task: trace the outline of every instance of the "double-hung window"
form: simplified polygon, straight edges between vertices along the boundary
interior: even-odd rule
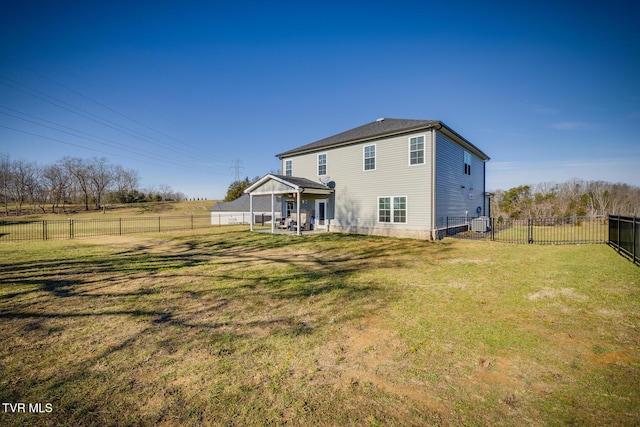
[[[398,223],[406,223],[406,197],[393,197],[393,222]]]
[[[379,197],[379,211],[378,218],[379,222],[391,222],[391,197]]]
[[[471,175],[471,154],[465,151],[464,154],[464,174],[467,175]]]
[[[292,160],[286,160],[285,163],[285,176],[292,176]]]
[[[424,136],[419,136],[410,138],[409,143],[409,161],[410,165],[424,164],[425,160],[425,147]]]
[[[318,158],[317,156],[318,162],[318,176],[322,176],[327,174],[327,157],[326,153],[322,154],[318,154]]]
[[[364,152],[363,156],[364,160],[364,171],[372,170],[376,170],[376,146],[374,145],[364,146]]]
[[[401,197],[379,197],[378,200],[379,209],[378,216],[378,221],[384,223],[407,223],[407,199],[405,195]]]

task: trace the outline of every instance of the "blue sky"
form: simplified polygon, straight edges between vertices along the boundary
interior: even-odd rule
[[[640,184],[640,26],[636,23],[640,10],[638,2],[415,2],[234,2],[32,2],[27,0],[4,5],[0,21],[0,153],[46,165],[66,156],[102,157],[140,172],[143,188],[167,184],[191,197],[221,198],[234,178],[233,160],[241,160],[241,176],[255,177],[280,168],[274,154],[371,122],[380,117],[442,120],[488,154],[487,190],[541,182],[562,182],[572,178]]]

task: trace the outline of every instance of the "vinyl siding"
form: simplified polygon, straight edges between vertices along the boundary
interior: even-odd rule
[[[446,216],[457,217],[474,217],[479,216],[476,212],[477,207],[481,207],[482,211],[480,215],[484,215],[484,164],[483,160],[442,133],[436,130],[436,162],[435,166],[436,174],[436,228],[446,227]],[[471,153],[471,175],[465,175],[464,170],[464,151]]]
[[[266,182],[252,191],[252,193],[257,195],[266,194],[273,194],[271,193],[277,194],[286,193],[294,191],[293,188],[286,185],[280,182],[273,180],[271,180]]]
[[[431,174],[432,132],[429,130],[370,141],[290,157],[282,158],[282,168],[285,161],[293,159],[294,175],[318,181],[317,166],[317,153],[327,153],[327,174],[335,184],[335,193],[329,204],[330,225],[354,230],[365,229],[375,229],[382,234],[387,234],[384,230],[390,231],[390,235],[395,230],[421,230],[428,233],[431,229]],[[378,223],[378,200],[380,196],[407,197],[407,223]],[[409,138],[421,135],[425,137],[425,164],[409,166]],[[364,170],[363,166],[364,146],[376,145],[375,170]]]

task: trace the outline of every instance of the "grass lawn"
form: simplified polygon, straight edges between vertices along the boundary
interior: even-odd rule
[[[13,413],[0,409],[0,425],[616,425],[640,425],[640,269],[604,245],[537,246],[448,239],[440,242],[333,234],[302,236],[274,235],[219,228],[184,232],[62,241],[0,244],[0,400],[9,403],[50,403],[50,413]]]

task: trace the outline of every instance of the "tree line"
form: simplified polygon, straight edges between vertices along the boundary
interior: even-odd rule
[[[574,179],[563,183],[544,183],[514,187],[508,190],[496,190],[491,197],[491,216],[496,217],[525,218],[538,218],[564,216],[579,216],[596,217],[608,215],[640,216],[640,187],[627,184],[602,181],[586,181],[578,179]]]
[[[161,185],[158,191],[150,190],[142,191],[138,188],[140,180],[138,172],[132,169],[126,169],[120,165],[111,163],[105,158],[96,158],[86,159],[74,157],[65,157],[52,164],[41,166],[35,162],[23,160],[13,160],[6,154],[0,154],[0,199],[4,215],[41,212],[45,213],[49,207],[52,213],[66,212],[70,204],[81,204],[86,211],[90,210],[90,205],[96,209],[101,209],[105,203],[129,203],[153,201],[185,200],[185,195],[179,192],[173,192],[169,185]]]

